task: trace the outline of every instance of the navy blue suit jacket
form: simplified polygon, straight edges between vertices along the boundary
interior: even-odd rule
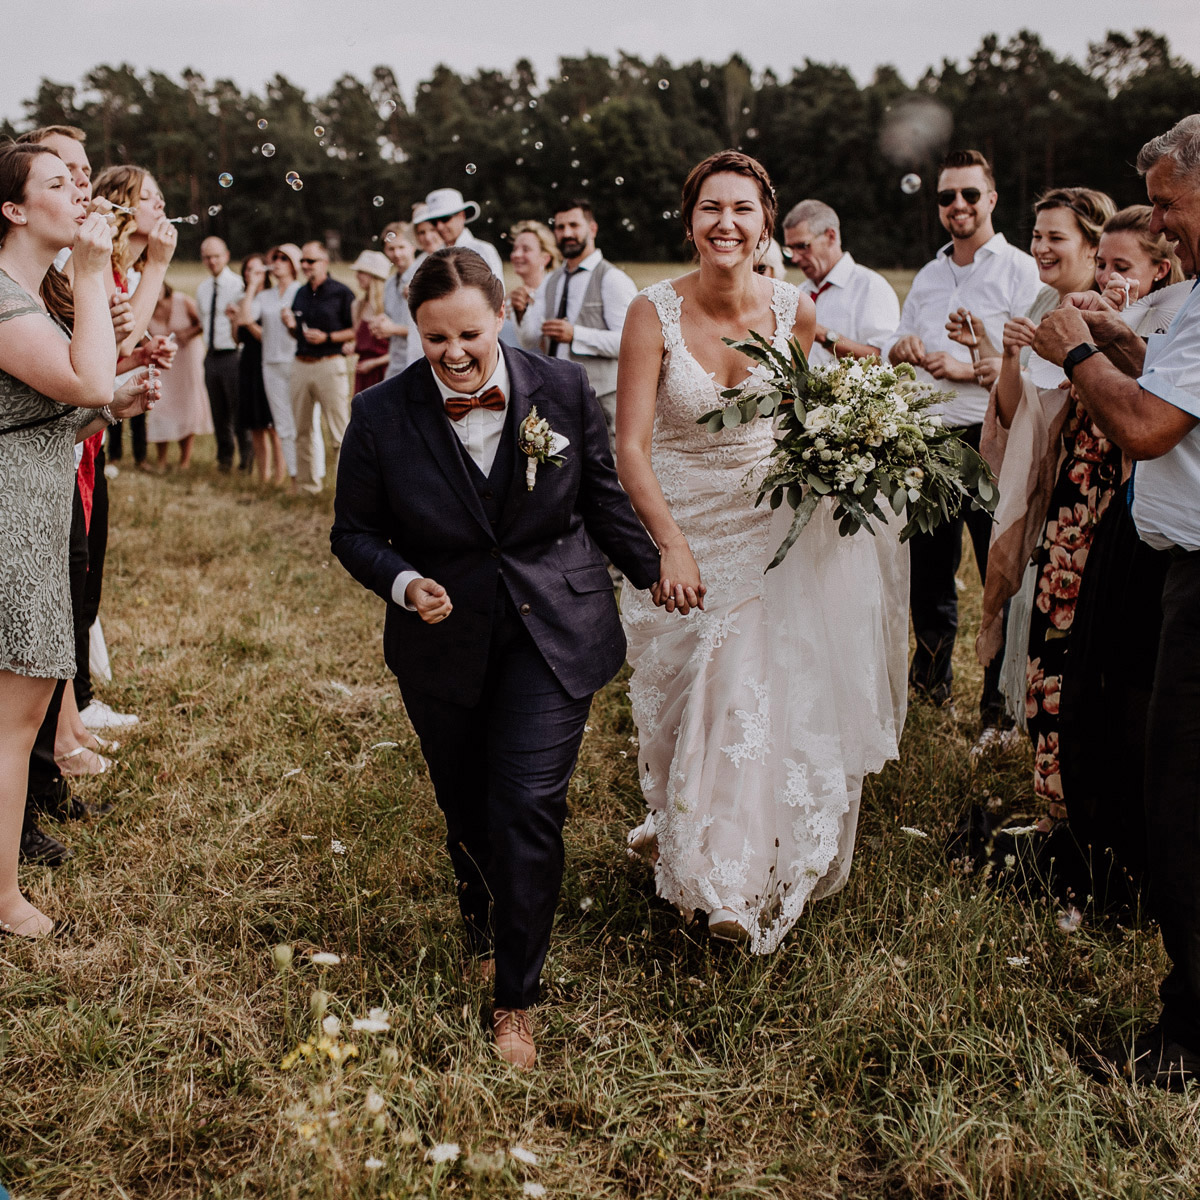
[[[495,528],[488,522],[426,359],[356,396],[340,453],[331,543],[333,552],[355,579],[388,601],[384,635],[385,660],[402,686],[469,706],[481,695],[496,608],[498,581],[502,580],[544,659],[569,695],[577,700],[597,690],[615,675],[624,661],[626,646],[604,555],[622,571],[631,587],[648,588],[659,578],[659,555],[619,484],[612,459],[603,414],[581,366],[503,346],[518,426],[534,404],[553,430],[569,439],[563,466],[539,465],[534,490],[526,490],[526,457],[510,438],[506,450],[515,456],[510,485]],[[410,569],[445,586],[454,608],[447,620],[431,625],[391,601],[395,577]]]

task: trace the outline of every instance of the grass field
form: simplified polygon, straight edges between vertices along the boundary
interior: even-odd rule
[[[61,870],[23,870],[23,884],[47,913],[75,918],[72,935],[58,942],[0,941],[0,1178],[19,1200],[38,1198],[425,1198],[546,1194],[552,1197],[798,1197],[838,1200],[1186,1198],[1200,1194],[1198,1098],[1094,1086],[1073,1066],[1065,1047],[1123,1034],[1153,1016],[1163,956],[1153,929],[1090,924],[1064,933],[1052,905],[1021,905],[946,870],[940,844],[969,796],[1028,813],[1030,761],[1024,750],[974,768],[968,755],[979,676],[968,655],[978,617],[978,581],[967,571],[955,715],[918,706],[911,711],[900,760],[866,785],[854,871],[844,891],[811,907],[777,955],[759,960],[718,948],[656,898],[646,870],[624,859],[623,833],[641,814],[628,700],[620,679],[598,695],[571,794],[566,877],[539,1013],[541,1068],[526,1077],[503,1070],[488,1046],[485,991],[463,977],[463,948],[439,818],[413,736],[381,657],[382,606],[330,559],[330,500],[288,499],[215,472],[208,438],[192,474],[152,477],[125,470],[112,485],[112,535],[103,612],[116,677],[103,698],[144,718],[119,751],[120,768],[83,789],[117,806],[107,820],[55,829],[77,852]],[[379,1006],[391,1014],[389,1032],[351,1032],[351,1020]],[[313,1015],[314,998],[343,1028],[325,1041]],[[425,1161],[434,1144],[458,1143],[457,1162]],[[292,946],[291,966],[278,970],[271,947]],[[339,966],[313,966],[314,950],[339,954]],[[536,1166],[509,1155],[514,1145],[533,1152]]]

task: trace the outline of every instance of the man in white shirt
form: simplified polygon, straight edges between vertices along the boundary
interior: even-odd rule
[[[445,246],[458,246],[473,250],[483,258],[495,275],[503,281],[503,266],[499,253],[492,244],[475,237],[467,226],[479,217],[481,211],[477,201],[467,202],[456,188],[441,188],[428,194],[425,201],[425,208],[421,221],[431,221]]]
[[[533,300],[517,334],[525,348],[540,350],[550,356],[576,361],[584,368],[603,410],[611,444],[614,440],[617,365],[624,322],[629,306],[639,290],[631,277],[608,262],[596,247],[598,226],[588,200],[572,198],[554,214],[553,231],[565,263],[548,277],[538,299]]]
[[[814,366],[830,363],[837,357],[879,357],[890,342],[900,321],[900,305],[895,291],[883,276],[857,263],[841,245],[840,218],[830,206],[816,199],[805,199],[792,208],[783,221],[783,239],[791,261],[807,277],[802,289],[815,300],[817,324],[809,361]]]
[[[210,275],[198,285],[196,299],[206,351],[204,373],[216,439],[219,469],[224,472],[231,470],[236,446],[238,450],[240,470],[249,472],[253,463],[251,438],[238,419],[238,349],[235,335],[226,311],[229,305],[239,304],[245,291],[241,279],[229,269],[230,253],[224,241],[217,237],[208,237],[201,243],[201,259]]]
[[[1158,922],[1172,969],[1159,989],[1163,1005],[1159,1021],[1132,1043],[1111,1047],[1083,1065],[1093,1073],[1176,1089],[1200,1077],[1200,288],[1194,287],[1165,334],[1153,334],[1144,345],[1124,320],[1095,294],[1073,296],[1039,325],[1033,349],[1044,358],[1062,366],[1087,411],[1102,431],[1134,461],[1132,516],[1141,539],[1167,556],[1160,640],[1146,728],[1145,816],[1147,877],[1150,913]],[[1163,232],[1174,246],[1186,276],[1195,277],[1200,266],[1200,114],[1188,116],[1143,147],[1137,159],[1153,208],[1150,233]]]
[[[965,307],[983,322],[995,346],[1001,344],[1004,323],[1026,312],[1041,286],[1034,260],[993,230],[992,215],[998,199],[990,163],[978,150],[952,151],[939,169],[937,197],[939,218],[952,239],[916,276],[901,313],[900,324],[888,349],[890,362],[914,364],[919,378],[951,390],[951,396],[935,410],[971,446],[977,450],[989,393],[977,380],[969,349],[950,340],[946,327],[949,314]],[[910,600],[916,646],[909,679],[914,689],[938,704],[950,704],[952,681],[951,660],[959,622],[955,578],[961,559],[964,523],[969,531],[980,576],[985,578],[992,521],[988,513],[971,509],[927,534],[916,534],[911,540]],[[1003,721],[1004,705],[998,684],[1003,652],[998,652],[985,672],[980,712],[983,732]]]

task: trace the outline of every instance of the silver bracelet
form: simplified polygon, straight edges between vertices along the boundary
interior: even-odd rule
[[[100,416],[106,421],[109,426],[113,426],[119,423],[120,419],[113,414],[110,405],[106,404],[98,410]]]

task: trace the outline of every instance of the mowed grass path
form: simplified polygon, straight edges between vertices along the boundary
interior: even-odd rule
[[[83,789],[116,805],[109,819],[57,829],[77,855],[61,870],[23,870],[24,885],[49,913],[75,918],[74,932],[59,942],[0,941],[0,1178],[18,1198],[518,1197],[528,1182],[556,1197],[820,1197],[824,1198],[1191,1197],[1199,1192],[1197,1099],[1094,1086],[1072,1064],[1064,1046],[1120,1035],[1153,1016],[1162,953],[1152,928],[1088,925],[1067,934],[1053,905],[1018,905],[946,870],[940,845],[969,796],[1028,813],[1027,753],[972,768],[968,754],[978,674],[970,662],[979,588],[967,570],[957,716],[914,707],[900,760],[867,786],[849,886],[809,910],[777,955],[759,960],[718,948],[655,897],[647,871],[624,858],[624,832],[641,812],[626,686],[618,679],[597,698],[571,794],[566,878],[538,1016],[542,1064],[532,1075],[511,1074],[493,1057],[484,1028],[488,996],[465,972],[443,830],[416,744],[380,655],[382,604],[346,576],[328,552],[329,500],[290,500],[214,472],[209,439],[191,476],[124,473],[112,485],[113,528],[103,614],[116,675],[104,698],[144,719],[119,752],[120,769]],[[315,989],[343,1028],[325,1039],[309,1008]],[[391,1014],[389,1032],[352,1032],[351,1021],[378,1007]],[[447,1141],[460,1145],[458,1161],[436,1166],[425,1151]],[[340,955],[340,965],[320,969],[308,957],[317,949]],[[292,967],[277,971],[271,949],[293,946]],[[506,1154],[515,1145],[534,1152],[536,1167]]]

